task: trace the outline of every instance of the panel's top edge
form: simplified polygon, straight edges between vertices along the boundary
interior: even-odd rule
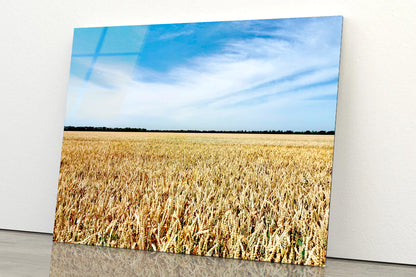
[[[191,24],[208,23],[212,23],[233,22],[256,21],[280,20],[292,20],[301,19],[324,18],[335,18],[340,17],[342,21],[344,16],[340,15],[326,15],[322,16],[307,16],[291,17],[269,18],[242,19],[219,20],[208,21],[201,21],[179,22],[172,22],[160,23],[138,24],[117,25],[95,26],[81,26],[72,28],[75,29],[90,29],[94,28],[113,27],[124,27],[143,26],[147,26],[170,25]]]

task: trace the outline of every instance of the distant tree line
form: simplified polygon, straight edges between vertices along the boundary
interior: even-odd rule
[[[128,127],[124,128],[118,128],[100,127],[84,126],[80,127],[70,126],[65,126],[64,129],[66,131],[88,131],[113,132],[151,132],[143,128],[132,128]]]
[[[79,127],[71,126],[65,126],[64,129],[66,131],[89,131],[112,132],[160,132],[183,133],[226,133],[249,134],[301,134],[324,135],[333,135],[336,131],[326,131],[322,130],[318,131],[312,131],[308,130],[304,131],[280,130],[269,130],[255,131],[239,130],[235,131],[215,130],[148,130],[145,128],[133,128],[129,127],[123,128],[96,127],[88,126]]]

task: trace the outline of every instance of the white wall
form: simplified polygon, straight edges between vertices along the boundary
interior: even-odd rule
[[[416,166],[416,148],[414,142],[416,135],[416,19],[416,5],[414,0],[373,0],[361,1],[305,0],[207,1],[183,0],[123,1],[119,0],[59,1],[54,0],[12,1],[1,0],[0,21],[0,217],[0,228],[44,232],[52,232],[54,216],[67,85],[68,79],[73,27],[124,25],[202,21],[336,15],[344,15],[344,23],[340,86],[337,119],[334,173],[331,203],[328,256],[416,264]]]

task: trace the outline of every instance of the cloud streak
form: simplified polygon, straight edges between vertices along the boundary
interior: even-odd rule
[[[94,68],[95,75],[100,77],[88,82],[88,87],[78,88],[79,80],[75,81],[76,76],[72,76],[70,93],[84,88],[84,103],[89,96],[95,98],[95,105],[90,107],[89,118],[80,119],[76,114],[67,115],[66,125],[101,124],[108,126],[123,126],[142,127],[153,129],[217,129],[228,130],[245,129],[249,130],[266,129],[291,129],[295,130],[318,129],[334,130],[334,128],[340,45],[340,18],[318,18],[313,20],[278,20],[258,22],[246,22],[241,25],[241,32],[248,35],[224,40],[219,51],[207,55],[201,54],[176,65],[166,72],[159,71],[138,67],[132,70],[132,65],[121,60],[109,63],[97,63]],[[193,31],[164,34],[164,40],[190,35]],[[111,97],[117,98],[118,107],[111,107]],[[109,117],[103,116],[103,109],[108,110]],[[105,97],[101,101],[99,95],[100,90]],[[309,118],[316,118],[316,122],[311,122]]]

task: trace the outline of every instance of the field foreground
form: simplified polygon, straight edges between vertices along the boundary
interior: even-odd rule
[[[54,241],[213,256],[312,265],[321,265],[325,264],[333,148],[333,136],[329,135],[213,134],[82,132],[65,131],[64,136],[55,220]]]

